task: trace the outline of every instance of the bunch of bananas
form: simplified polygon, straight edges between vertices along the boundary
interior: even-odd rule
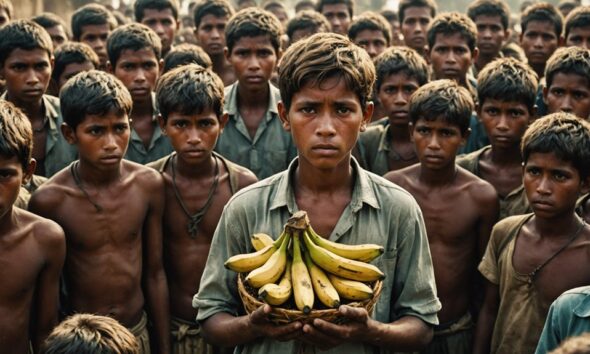
[[[246,273],[245,282],[252,287],[258,289],[258,295],[261,300],[273,306],[283,305],[293,296],[295,307],[307,315],[314,307],[315,297],[327,308],[337,308],[341,303],[341,299],[355,301],[367,300],[373,297],[373,290],[367,283],[382,279],[384,275],[376,266],[367,263],[384,253],[383,247],[375,244],[348,245],[332,242],[320,236],[312,229],[306,211],[299,211],[289,219],[282,233],[276,241],[264,233],[252,234],[251,241],[256,252],[232,256],[225,263],[225,267],[240,273]]]

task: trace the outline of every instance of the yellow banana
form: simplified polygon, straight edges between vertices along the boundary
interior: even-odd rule
[[[323,269],[335,275],[348,279],[360,281],[372,281],[384,278],[384,274],[375,266],[370,264],[345,258],[337,255],[317,245],[311,241],[306,231],[304,231],[303,236],[305,244],[310,255],[315,264],[319,266]]]
[[[335,254],[345,258],[356,260],[364,262],[369,262],[381,255],[385,250],[382,246],[374,244],[367,244],[355,245],[341,244],[327,240],[316,233],[309,224],[307,231],[310,238],[315,244],[334,253]]]
[[[337,291],[331,283],[326,274],[323,270],[313,263],[308,253],[305,251],[304,256],[306,265],[309,271],[314,291],[319,300],[328,308],[337,308],[340,304],[340,298]]]
[[[239,273],[249,272],[263,265],[281,245],[286,236],[286,232],[283,232],[279,238],[270,245],[267,246],[262,249],[252,253],[242,254],[235,255],[229,258],[224,264],[225,267]]]
[[[305,314],[310,313],[314,303],[314,294],[310,275],[302,257],[300,241],[301,233],[299,231],[293,235],[293,262],[291,268],[291,273],[294,297],[296,307]]]
[[[274,252],[264,265],[250,272],[245,279],[248,284],[255,288],[259,288],[264,285],[270,283],[275,283],[280,278],[284,271],[287,261],[287,247],[290,239],[289,235],[283,239],[279,249]]]
[[[334,287],[340,296],[345,299],[352,300],[365,300],[369,299],[373,297],[373,290],[369,286],[362,282],[345,279],[328,273],[328,277]]]
[[[272,239],[272,237],[264,233],[256,233],[251,236],[251,242],[255,250],[258,251],[269,245],[273,244],[275,240]]]
[[[286,266],[285,271],[279,283],[275,284],[271,283],[263,285],[258,292],[260,298],[265,302],[273,306],[278,306],[284,303],[288,300],[290,296],[292,291],[291,278],[291,263],[292,262],[288,261]]]

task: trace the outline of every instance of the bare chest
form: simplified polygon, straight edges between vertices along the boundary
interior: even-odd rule
[[[16,244],[12,244],[0,243],[0,282],[2,285],[0,288],[0,299],[3,304],[8,303],[12,304],[21,301],[25,298],[29,298],[35,288],[36,280],[44,265],[44,255],[32,237],[30,240],[24,240]]]
[[[504,198],[513,191],[522,185],[522,172],[521,167],[509,169],[500,169],[486,162],[480,162],[480,173],[482,178],[494,186],[498,195]]]
[[[133,128],[140,138],[144,146],[148,148],[155,130],[154,124],[153,124],[151,116],[147,116],[140,119],[134,118],[133,124]]]

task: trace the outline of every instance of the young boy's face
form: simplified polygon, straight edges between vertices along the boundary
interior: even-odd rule
[[[548,107],[549,113],[562,111],[572,113],[581,118],[586,119],[590,118],[590,78],[586,78],[576,74],[557,73],[554,76],[550,87],[543,89],[544,100]]]
[[[161,118],[159,119],[161,128],[165,135],[169,138],[172,145],[177,154],[178,158],[189,164],[198,164],[210,158],[212,152],[227,120],[227,115],[222,116],[220,120],[212,109],[206,109],[202,113],[188,114],[184,114],[177,112],[171,112],[166,122]]]
[[[559,42],[559,38],[555,31],[554,23],[547,21],[538,21],[534,20],[529,22],[525,31],[520,35],[520,44],[526,55],[529,65],[544,65],[548,59],[558,47]]]
[[[213,56],[218,56],[224,54],[225,40],[225,28],[228,20],[228,16],[218,17],[212,14],[207,14],[201,18],[199,25],[195,30],[195,36],[199,44],[208,55]]]
[[[19,194],[21,185],[24,183],[26,176],[26,172],[23,171],[22,165],[17,156],[9,158],[0,155],[0,221],[10,211]]]
[[[566,39],[565,40],[566,46],[576,46],[590,50],[590,24],[589,26],[579,27],[575,27],[571,28]]]
[[[409,100],[411,96],[420,86],[417,80],[403,72],[399,72],[394,74],[389,75],[383,80],[378,92],[378,98],[388,116],[390,124],[398,126],[402,126],[407,128],[409,122],[409,118],[408,114],[409,110]]]
[[[160,37],[162,45],[162,50],[165,54],[169,51],[174,41],[175,34],[180,24],[177,22],[171,9],[167,8],[162,10],[152,9],[144,9],[141,23],[149,27]]]
[[[387,41],[381,30],[375,30],[366,29],[359,32],[355,38],[353,42],[362,48],[368,53],[371,58],[374,58],[383,52],[388,47]]]
[[[467,73],[472,64],[472,61],[476,59],[477,55],[477,47],[472,54],[465,38],[460,33],[448,34],[437,33],[435,37],[434,45],[429,51],[429,56],[435,79],[449,79],[454,80],[461,84],[465,83]]]
[[[61,74],[58,78],[58,87],[59,89],[72,77],[81,72],[95,69],[93,62],[86,61],[82,63],[73,63],[67,64],[64,68],[63,72]]]
[[[114,67],[110,67],[114,75],[121,80],[129,91],[134,103],[143,103],[151,101],[151,94],[155,87],[159,74],[159,62],[152,48],[144,48],[136,51],[129,49],[122,50],[120,55]]]
[[[108,59],[107,50],[106,46],[107,38],[111,31],[109,24],[105,24],[99,25],[86,25],[81,27],[80,42],[88,44],[92,48],[99,58],[101,67],[106,67],[106,63]]]
[[[529,204],[537,217],[549,219],[565,216],[572,213],[575,207],[577,199],[583,191],[587,191],[588,181],[582,179],[578,171],[571,162],[562,160],[553,153],[531,153],[523,168],[524,169],[523,182]]]
[[[17,104],[31,104],[38,103],[47,89],[51,75],[53,60],[47,51],[40,49],[25,50],[18,48],[12,51],[6,59],[3,66],[0,70],[0,76],[6,80],[6,85],[7,97]]]
[[[492,146],[502,148],[519,147],[523,135],[527,128],[532,117],[526,105],[516,101],[508,101],[486,98],[482,104],[478,108],[478,116],[484,127],[490,140]]]
[[[439,117],[431,121],[421,118],[416,121],[412,126],[412,139],[414,143],[418,157],[422,166],[430,169],[437,170],[445,168],[450,164],[454,164],[456,154],[461,145],[465,144],[466,140],[458,126],[448,123]]]
[[[274,48],[268,35],[262,35],[253,37],[243,37],[237,40],[231,52],[226,54],[227,59],[231,64],[238,79],[240,85],[248,89],[258,90],[263,89],[267,86],[279,58],[279,55]]]
[[[499,15],[480,15],[475,18],[475,23],[477,27],[478,36],[477,37],[477,47],[481,55],[488,57],[497,57],[502,46],[503,42],[509,38],[509,32],[503,26],[501,18]]]
[[[401,31],[403,35],[405,44],[409,47],[418,51],[422,52],[427,43],[426,35],[428,26],[432,20],[431,9],[427,7],[409,7],[404,10],[403,22],[401,24]]]
[[[64,28],[60,25],[56,25],[56,26],[48,28],[46,28],[46,30],[50,36],[52,40],[53,46],[54,51],[60,46],[68,41],[68,37],[66,32]]]
[[[326,17],[330,24],[332,32],[340,34],[347,36],[348,30],[351,20],[350,14],[347,5],[343,3],[338,4],[325,4],[322,6],[321,13]]]
[[[368,103],[366,108],[363,112],[358,96],[347,87],[344,78],[336,77],[325,80],[316,86],[306,85],[293,95],[289,111],[280,101],[279,106],[279,114],[286,130],[290,131],[299,153],[300,164],[310,165],[319,170],[331,170],[344,163],[348,163],[348,157],[358,138],[359,133],[364,130],[370,120],[373,109],[372,103]]]

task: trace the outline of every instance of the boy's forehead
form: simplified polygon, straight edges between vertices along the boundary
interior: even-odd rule
[[[302,85],[297,92],[293,93],[292,102],[303,101],[307,102],[312,101],[323,101],[327,98],[332,99],[332,97],[325,92],[338,92],[338,100],[352,102],[356,103],[360,105],[360,100],[355,91],[348,86],[345,79],[339,76],[331,76],[333,77],[326,78],[320,81],[309,80]]]
[[[444,33],[440,32],[436,34],[434,40],[434,46],[442,46],[440,45],[449,46],[461,46],[468,47],[468,40],[465,36],[458,32],[450,33]]]
[[[459,131],[461,129],[458,125],[451,122],[447,119],[445,115],[430,116],[422,115],[415,121],[414,126],[427,126],[436,129],[455,129]]]
[[[404,9],[404,20],[411,18],[427,18],[431,19],[432,18],[431,14],[431,10],[429,7],[425,6],[411,6]]]
[[[500,108],[511,109],[524,109],[528,113],[528,109],[525,103],[515,100],[504,99],[492,98],[484,98],[480,106],[481,108],[488,107]]]
[[[526,29],[525,29],[523,34],[526,34],[528,32],[548,32],[555,33],[555,24],[552,22],[548,20],[532,20],[526,25]]]
[[[480,24],[497,24],[503,27],[502,21],[502,17],[500,15],[488,14],[482,14],[475,17],[474,22],[479,25]]]
[[[80,30],[81,36],[92,34],[100,34],[109,33],[111,30],[110,26],[107,22],[103,24],[96,24],[82,25]]]
[[[144,47],[139,49],[131,49],[129,48],[121,50],[117,63],[124,62],[122,61],[129,62],[139,62],[144,61],[147,59],[152,60],[157,62],[158,59],[152,47]]]
[[[0,154],[0,169],[13,169],[22,170],[22,165],[18,158],[19,157],[15,155],[11,156],[7,156]]]
[[[528,166],[532,165],[537,166],[542,166],[549,169],[572,169],[577,171],[572,161],[566,160],[554,152],[531,152],[528,157],[528,159],[524,162],[524,166]]]
[[[145,21],[146,19],[157,18],[165,18],[169,17],[174,18],[174,15],[172,9],[168,8],[156,9],[158,8],[145,8],[143,11],[143,17],[142,21]]]
[[[7,63],[36,62],[50,62],[52,57],[48,51],[44,49],[39,48],[29,49],[16,48],[10,52],[5,61],[5,65]]]
[[[262,34],[264,35],[250,36],[244,36],[237,39],[234,45],[233,49],[240,48],[263,47],[270,47],[274,52],[274,47],[269,34]]]

